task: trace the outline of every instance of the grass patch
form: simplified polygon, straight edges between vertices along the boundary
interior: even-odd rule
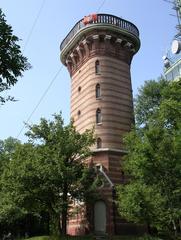
[[[37,237],[28,238],[25,240],[50,240],[52,238],[48,236],[41,236]]]
[[[115,236],[111,239],[116,240],[137,240],[138,238],[137,237],[129,236]]]
[[[41,236],[39,237],[35,237],[27,239],[25,240],[93,240],[96,238],[92,236],[67,236],[63,237],[63,236],[58,237],[50,236]],[[137,236],[115,236],[111,237],[108,237],[105,239],[110,240],[160,240],[160,238],[156,238],[148,236],[139,237]]]
[[[34,237],[26,239],[24,240],[91,240],[95,238],[92,236],[62,236],[58,237],[54,236],[40,236],[38,237]]]

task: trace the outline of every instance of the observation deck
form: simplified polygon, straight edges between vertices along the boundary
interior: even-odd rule
[[[113,15],[108,14],[93,14],[88,16],[87,16],[78,21],[63,40],[60,45],[61,56],[61,60],[64,64],[65,62],[65,56],[78,41],[90,32],[94,30],[107,30],[111,32],[116,32],[124,37],[128,38],[132,40],[134,44],[135,52],[137,52],[138,51],[140,47],[139,32],[138,28],[132,23],[128,21]],[[90,21],[89,21],[85,23],[85,18],[90,18]],[[96,18],[92,18],[90,17],[94,15],[96,15]]]

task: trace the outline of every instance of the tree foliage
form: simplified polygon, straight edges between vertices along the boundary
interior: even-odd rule
[[[68,215],[68,210],[74,199],[75,200],[84,201],[86,198],[94,188],[93,181],[94,172],[86,166],[85,159],[90,155],[90,151],[89,147],[94,143],[93,132],[88,130],[82,134],[78,133],[72,123],[66,126],[65,127],[60,114],[55,114],[53,120],[49,121],[43,118],[41,119],[39,124],[28,126],[29,130],[26,135],[28,136],[29,142],[18,146],[8,166],[3,173],[1,179],[2,193],[0,215],[6,219],[13,215],[16,218],[30,213],[34,215],[39,214],[43,211],[49,213],[51,223],[54,229],[59,228],[65,235]],[[60,215],[61,217],[61,227],[60,224]]]
[[[136,102],[138,125],[129,133],[125,139],[128,153],[125,157],[124,166],[126,172],[130,177],[130,181],[124,186],[118,187],[119,208],[121,215],[132,221],[143,223],[155,228],[159,231],[175,232],[179,232],[179,224],[181,217],[181,161],[181,88],[179,82],[166,82],[161,79],[158,83],[151,81],[145,83]],[[142,101],[148,95],[148,101]]]
[[[20,144],[20,141],[17,139],[10,137],[4,140],[5,141],[0,140],[0,173],[1,175],[5,167],[9,162],[15,150],[17,145]]]
[[[136,122],[138,126],[146,126],[148,122],[150,117],[152,117],[153,118],[159,108],[161,102],[164,96],[163,96],[162,92],[165,87],[169,84],[168,81],[161,77],[160,79],[159,77],[159,81],[152,80],[146,81],[145,82],[144,86],[140,87],[139,91],[138,89],[138,94],[135,100],[135,112]]]
[[[24,57],[18,44],[19,40],[19,38],[13,34],[13,31],[11,26],[7,24],[5,17],[5,16],[0,8],[0,62],[0,93],[4,91],[8,90],[17,83],[18,79],[18,77],[22,77],[23,72],[28,69],[30,68],[30,64],[28,62],[26,57]],[[2,94],[0,96],[0,102],[1,104],[5,103],[6,100],[12,100],[15,98],[8,96],[10,97],[3,97]]]

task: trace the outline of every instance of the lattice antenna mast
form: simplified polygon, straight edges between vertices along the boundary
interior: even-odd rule
[[[169,15],[176,17],[178,22],[178,25],[176,25],[176,30],[177,28],[178,32],[175,36],[175,38],[177,38],[181,37],[181,0],[164,0],[164,1],[172,4],[173,5],[172,10],[173,8],[176,12],[176,15],[172,14]]]
[[[168,57],[168,53],[164,56],[163,55],[164,65],[165,69],[164,67],[165,76],[167,80],[180,79],[181,75],[181,63],[180,65],[181,59],[181,54],[180,56],[181,50],[181,0],[163,0],[172,4],[172,10],[173,8],[176,12],[176,15],[170,14],[171,15],[177,18],[178,24],[176,25],[177,33],[174,37],[172,41],[171,47],[171,51],[169,51],[171,54],[172,52],[171,57]]]
[[[181,36],[181,0],[174,0],[173,3],[173,8],[176,12],[176,16],[178,21],[178,25],[176,25],[176,30],[177,28],[178,32],[175,36],[175,38],[180,38]]]

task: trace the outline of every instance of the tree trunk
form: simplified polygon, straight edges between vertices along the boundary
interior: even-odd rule
[[[177,235],[177,228],[174,220],[172,220],[173,228],[175,235],[176,237]]]
[[[179,219],[179,228],[181,234],[181,219]]]
[[[65,235],[66,235],[67,231],[67,209],[63,209],[62,212],[62,234]]]
[[[67,190],[67,185],[65,182],[63,190],[63,201],[62,216],[62,234],[65,235],[66,235],[67,231],[67,221],[68,207],[67,208],[68,204],[67,200],[68,202],[67,195],[68,191]]]
[[[57,223],[58,235],[61,235],[62,231],[61,225],[60,222],[60,216],[59,214],[57,221],[58,219]]]
[[[149,222],[147,222],[147,230],[149,235],[153,234],[152,233],[151,227]]]
[[[60,235],[61,233],[60,218],[60,214],[57,214],[53,209],[52,207],[50,212],[49,210],[49,220],[48,218],[49,226],[49,234],[52,235]]]

